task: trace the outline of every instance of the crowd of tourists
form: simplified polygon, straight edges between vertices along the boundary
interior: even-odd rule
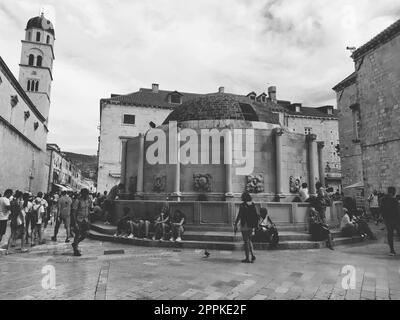
[[[35,196],[30,193],[25,193],[8,189],[0,197],[0,244],[5,235],[9,224],[10,230],[10,235],[6,247],[6,254],[9,254],[11,248],[16,246],[16,242],[20,240],[22,252],[28,252],[27,247],[32,247],[44,244],[43,233],[48,227],[49,224],[54,226],[54,234],[51,240],[56,242],[60,226],[64,224],[66,231],[66,236],[65,243],[70,243],[72,238],[72,245],[74,256],[80,256],[81,254],[78,248],[80,242],[86,238],[86,234],[89,229],[89,219],[94,210],[94,205],[100,202],[104,198],[97,194],[91,195],[88,189],[82,189],[80,193],[63,191],[46,194],[40,192]]]
[[[97,221],[102,221],[106,224],[114,224],[118,227],[114,237],[130,239],[145,239],[155,241],[162,241],[181,242],[185,231],[186,215],[180,210],[175,210],[172,214],[168,205],[164,206],[158,214],[147,212],[134,212],[128,207],[124,207],[122,217],[116,218],[115,201],[121,197],[125,188],[123,184],[119,184],[108,192],[92,194],[85,188],[78,193],[64,191],[47,194],[40,192],[35,196],[29,193],[23,193],[19,191],[7,190],[0,197],[0,243],[5,235],[10,220],[10,234],[6,247],[6,255],[16,244],[17,240],[21,240],[21,252],[27,252],[26,247],[44,244],[43,231],[50,225],[54,225],[54,234],[51,240],[56,242],[60,226],[64,224],[66,232],[65,243],[70,243],[72,238],[72,248],[75,256],[80,256],[79,243],[86,238],[90,222]],[[242,202],[234,226],[234,232],[237,233],[239,222],[246,254],[243,263],[253,263],[256,259],[253,248],[253,242],[260,243],[269,243],[271,248],[276,248],[279,242],[279,231],[271,219],[266,208],[257,209],[249,193],[245,192],[242,196]],[[309,203],[311,208],[308,216],[309,230],[312,241],[326,241],[326,247],[334,251],[331,229],[326,218],[326,209],[331,206],[333,199],[319,181],[316,185],[316,196],[310,195],[307,184],[303,184],[299,193],[300,201]],[[393,234],[395,230],[400,234],[400,197],[396,195],[396,188],[390,187],[386,196],[374,191],[368,199],[371,214],[376,224],[384,222],[387,230],[388,243],[390,248],[390,255],[396,255],[393,244]],[[341,220],[340,228],[343,234],[348,237],[359,236],[363,238],[376,239],[368,224],[369,218],[364,212],[359,210],[354,199],[350,198],[343,198],[343,216]]]

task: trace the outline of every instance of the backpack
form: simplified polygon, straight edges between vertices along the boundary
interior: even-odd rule
[[[41,205],[37,206],[38,205],[34,205],[32,209],[31,217],[32,225],[36,225],[41,217],[40,208],[41,210]]]

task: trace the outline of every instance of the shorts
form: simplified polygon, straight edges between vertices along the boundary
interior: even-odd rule
[[[65,226],[66,227],[70,227],[71,223],[71,219],[69,214],[68,216],[64,216],[64,217],[62,216],[58,219],[60,219],[60,223],[63,222]]]
[[[1,236],[5,235],[7,227],[8,220],[0,220],[0,236]]]

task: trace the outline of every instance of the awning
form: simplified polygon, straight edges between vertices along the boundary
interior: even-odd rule
[[[58,188],[62,191],[69,191],[68,188],[65,187],[65,186],[58,184],[54,184],[53,182],[53,186],[59,187]]]
[[[357,183],[346,187],[343,189],[364,189],[364,185],[363,182],[359,182]]]

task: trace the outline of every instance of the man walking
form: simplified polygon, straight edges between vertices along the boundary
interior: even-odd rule
[[[375,220],[377,225],[381,222],[379,208],[379,203],[378,192],[375,190],[370,196],[368,199],[371,213],[372,216]]]
[[[92,207],[92,203],[89,197],[89,189],[82,189],[79,197],[73,202],[72,207],[72,212],[75,223],[75,229],[74,234],[75,232],[74,242],[72,243],[72,247],[74,252],[74,256],[82,256],[78,248],[79,243],[85,239],[87,235],[87,231],[89,230],[89,214]]]
[[[12,197],[13,191],[9,189],[7,190],[6,190],[3,197],[0,197],[0,244],[2,240],[2,239],[6,232],[9,216],[11,212],[10,213],[11,206],[10,199],[11,195]]]
[[[381,210],[387,230],[387,236],[388,242],[390,249],[390,256],[395,256],[396,254],[394,247],[394,242],[393,235],[395,229],[399,234],[400,230],[399,204],[397,200],[395,196],[396,196],[396,189],[393,187],[388,187],[388,194],[383,197],[381,204]]]
[[[70,242],[69,238],[70,234],[71,219],[70,218],[71,213],[72,199],[68,196],[66,191],[62,191],[62,195],[58,200],[57,207],[57,211],[55,219],[55,223],[54,236],[52,237],[52,241],[56,242],[59,229],[60,226],[62,222],[64,223],[66,230],[67,236],[65,242],[65,243],[69,243]]]

